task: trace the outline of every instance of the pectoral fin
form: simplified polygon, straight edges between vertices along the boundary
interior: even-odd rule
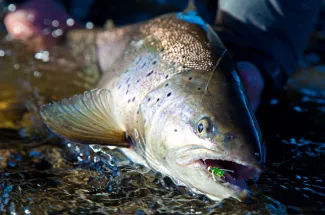
[[[57,103],[45,105],[41,108],[41,115],[43,120],[46,124],[53,132],[70,140],[88,144],[95,144],[116,146],[123,147],[128,147],[129,145],[125,138],[125,132],[122,126],[118,122],[112,104],[112,97],[110,91],[105,89],[94,89],[96,90],[87,91],[82,95],[76,95],[69,99],[65,99]]]

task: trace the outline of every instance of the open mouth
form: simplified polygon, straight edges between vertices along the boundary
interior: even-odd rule
[[[228,160],[212,159],[200,159],[197,161],[201,163],[201,164],[209,173],[213,179],[225,185],[226,186],[230,186],[237,189],[247,189],[247,185],[245,181],[249,179],[256,179],[259,175],[261,171],[261,170],[255,167],[250,166],[242,164],[240,164],[236,162]]]
[[[177,159],[176,160],[179,165],[186,166],[194,163],[198,163],[202,169],[204,171],[212,178],[218,183],[220,183],[224,186],[237,191],[248,190],[247,185],[245,181],[249,179],[257,180],[262,170],[258,163],[253,162],[251,163],[240,160],[234,159],[231,157],[224,154],[219,153],[210,149],[202,147],[192,148],[194,147],[181,150],[177,155]],[[211,169],[216,171],[222,174],[214,174]]]

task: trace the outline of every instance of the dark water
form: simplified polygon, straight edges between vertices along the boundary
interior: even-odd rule
[[[290,82],[280,97],[261,107],[257,114],[268,150],[266,170],[256,184],[250,186],[254,194],[249,202],[243,204],[229,198],[218,204],[200,195],[191,194],[186,188],[175,186],[170,179],[140,166],[127,163],[117,152],[106,150],[96,154],[87,146],[67,142],[63,143],[57,139],[48,137],[47,131],[43,129],[37,113],[40,104],[70,96],[93,87],[93,81],[81,74],[77,61],[63,51],[32,53],[17,42],[8,42],[4,36],[0,44],[0,192],[0,213],[9,214],[183,214],[325,214],[325,70],[322,66],[322,53],[308,52],[301,64],[302,69]]]

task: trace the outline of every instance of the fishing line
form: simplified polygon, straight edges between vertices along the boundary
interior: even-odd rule
[[[223,50],[212,71],[207,83],[203,92],[203,94],[199,103],[198,109],[199,108],[200,108],[204,97],[207,93],[208,89],[208,87],[214,74],[218,67],[220,62],[223,58],[223,57],[227,51],[219,37],[216,34],[210,25],[206,23],[208,37],[212,35],[213,37],[214,38],[210,38],[210,42],[212,47],[216,46],[217,46],[218,43],[219,50],[220,48]],[[213,42],[214,40],[219,42],[216,44],[213,43]],[[211,34],[208,33],[211,32]],[[216,47],[214,48],[217,49]]]

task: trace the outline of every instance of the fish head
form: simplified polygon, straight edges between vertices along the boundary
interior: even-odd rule
[[[168,85],[158,89],[148,95],[152,98],[161,98],[159,102],[154,102],[146,107],[144,113],[147,120],[145,127],[147,141],[146,150],[148,163],[155,169],[170,176],[179,184],[185,185],[198,193],[202,193],[214,200],[219,200],[230,197],[240,200],[244,200],[251,194],[244,180],[258,178],[262,171],[265,155],[265,150],[262,143],[261,133],[253,112],[251,110],[241,81],[235,69],[226,58],[219,62],[217,67],[213,67],[210,72],[192,71],[176,75],[168,81]],[[208,170],[212,167],[216,167],[224,172],[222,177],[215,175]]]

